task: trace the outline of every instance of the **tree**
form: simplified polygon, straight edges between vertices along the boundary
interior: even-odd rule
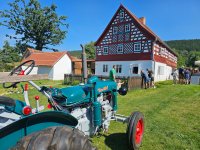
[[[54,46],[61,43],[61,42],[65,37],[67,31],[65,31],[61,30],[61,27],[68,28],[68,24],[64,23],[65,19],[66,21],[66,16],[59,16],[56,14],[56,10],[57,6],[53,4],[49,7],[46,7],[48,6],[42,8],[38,0],[30,0],[27,2],[24,0],[14,0],[14,2],[10,3],[8,3],[10,7],[10,10],[6,10],[0,11],[0,17],[4,19],[2,23],[0,23],[0,25],[6,26],[9,29],[11,29],[15,31],[15,35],[7,35],[8,37],[16,39],[16,41],[22,44],[33,44],[37,50],[41,50],[41,52],[43,48],[49,48],[46,46],[50,45]]]
[[[195,67],[195,66],[194,62],[200,60],[200,52],[195,51],[192,51],[189,53],[189,57],[188,55],[186,65],[188,66]]]
[[[88,59],[95,59],[95,45],[94,47],[95,42],[91,42],[85,45],[85,49],[87,56]]]
[[[7,42],[9,41],[5,41],[3,47],[2,51],[1,49],[0,52],[0,70],[3,71],[1,70],[5,71],[9,71],[14,67],[14,63],[17,62],[19,62],[21,58],[19,55],[19,51],[17,51],[15,47],[9,46],[11,45]]]

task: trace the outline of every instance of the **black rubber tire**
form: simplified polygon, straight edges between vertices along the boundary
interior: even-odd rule
[[[127,131],[126,132],[128,139],[129,148],[132,150],[138,150],[141,145],[144,132],[144,117],[142,113],[140,112],[133,112],[130,117],[127,127]],[[140,143],[136,143],[136,127],[139,120],[142,120],[142,124],[143,132],[141,137],[141,141]]]
[[[91,144],[87,136],[85,136],[83,132],[77,129],[75,129],[65,126],[57,126],[53,127],[50,127],[45,129],[38,132],[33,133],[24,137],[17,143],[15,147],[12,148],[12,150],[97,150]]]
[[[7,106],[15,106],[16,104],[14,99],[8,97],[2,96],[0,96],[0,104]]]

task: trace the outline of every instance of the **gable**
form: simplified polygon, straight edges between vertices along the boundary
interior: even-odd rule
[[[135,53],[134,49],[137,44],[141,47],[139,52],[144,53],[148,53],[153,51],[153,44],[154,42],[158,42],[164,47],[176,56],[178,55],[175,53],[154,33],[139,19],[134,15],[127,9],[122,5],[120,5],[120,6],[115,14],[104,31],[96,42],[95,47],[96,45],[96,55],[97,57],[101,55],[119,54],[121,54],[117,52],[117,48],[119,44],[121,44],[123,48],[123,54],[127,54],[131,53],[131,54]],[[130,25],[130,31],[128,32],[125,31],[127,25]],[[103,53],[105,48],[107,53]],[[116,35],[114,31],[118,30]]]
[[[99,55],[104,55],[103,52],[104,47],[107,46],[109,51],[108,50],[108,54],[117,54],[117,48],[118,44],[123,44],[123,53],[126,54],[133,53],[134,49],[134,44],[139,42],[141,45],[141,51],[144,52],[150,52],[151,50],[152,41],[152,37],[145,32],[145,31],[141,29],[137,22],[124,7],[120,6],[120,7],[117,11],[107,27],[96,43],[96,54]]]

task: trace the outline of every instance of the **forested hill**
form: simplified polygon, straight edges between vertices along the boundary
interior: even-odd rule
[[[177,40],[165,41],[170,47],[179,51],[181,50],[185,50],[189,52],[190,51],[200,51],[200,39],[194,39],[192,40]]]
[[[178,67],[182,66],[193,67],[198,67],[196,66],[195,66],[194,62],[198,60],[200,60],[200,39],[194,39],[192,40],[178,40],[166,41],[166,42],[178,55]]]

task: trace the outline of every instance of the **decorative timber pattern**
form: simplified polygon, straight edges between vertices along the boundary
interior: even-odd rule
[[[155,61],[168,64],[169,66],[176,67],[177,61],[177,56],[164,42],[145,25],[145,18],[141,18],[139,19],[135,16],[127,9],[121,4],[119,8],[105,30],[99,38],[96,43],[96,61],[123,61],[146,60],[150,60],[154,59]]]
[[[111,25],[108,30],[106,34],[103,38],[101,42],[97,47],[96,45],[96,54],[99,55],[118,54],[117,48],[118,44],[122,44],[123,48],[123,53],[119,53],[121,54],[125,54],[134,53],[134,44],[141,44],[141,48],[140,52],[150,52],[151,50],[152,41],[145,36],[135,24],[136,24],[133,18],[127,13],[125,9],[121,8],[118,12]],[[103,49],[104,47],[108,47],[108,53],[104,53]],[[138,53],[138,52],[139,51],[135,52]]]

